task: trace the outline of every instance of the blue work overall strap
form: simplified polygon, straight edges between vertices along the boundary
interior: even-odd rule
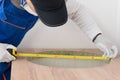
[[[4,12],[4,4],[5,0],[0,0],[0,20],[6,20],[7,19]]]

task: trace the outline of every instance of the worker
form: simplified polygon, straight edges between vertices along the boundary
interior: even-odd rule
[[[57,27],[63,25],[67,22],[68,18],[75,22],[78,26],[88,37],[95,45],[97,48],[104,52],[103,56],[106,56],[111,58],[115,58],[117,55],[118,51],[116,45],[115,45],[105,38],[105,37],[94,20],[89,13],[89,11],[84,6],[80,4],[75,0],[0,0],[0,80],[10,80],[11,78],[11,71],[12,61],[16,59],[15,57],[10,54],[7,50],[8,49],[13,49],[17,50],[17,48],[24,36],[35,24],[37,22],[38,18],[46,25],[50,27]]]

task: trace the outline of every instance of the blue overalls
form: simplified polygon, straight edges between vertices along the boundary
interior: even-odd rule
[[[11,44],[17,47],[20,43],[24,36],[26,32],[32,28],[36,22],[38,18],[37,16],[34,16],[28,13],[27,11],[19,9],[12,4],[10,0],[0,0],[0,43],[4,43]],[[0,80],[10,80],[11,76],[11,66],[12,62],[8,63],[0,63]]]

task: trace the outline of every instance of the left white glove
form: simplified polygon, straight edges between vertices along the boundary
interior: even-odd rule
[[[9,44],[0,43],[0,62],[9,62],[15,60],[16,58],[10,54],[7,50],[8,49],[12,49],[16,50],[18,49],[14,46]]]
[[[101,35],[99,35],[94,42],[96,47],[99,49],[104,52],[103,56],[106,56],[110,58],[115,58],[116,57],[118,53],[118,49],[117,49],[116,45],[115,45],[109,40],[105,38]]]

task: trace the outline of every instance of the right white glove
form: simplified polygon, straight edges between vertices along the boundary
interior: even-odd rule
[[[100,50],[104,52],[103,56],[106,56],[111,58],[115,58],[117,56],[118,52],[117,46],[114,44],[109,40],[104,37],[102,36],[104,35],[99,35],[96,39],[94,43],[95,43],[96,47],[100,49]]]
[[[17,50],[17,48],[12,45],[8,44],[0,43],[0,62],[9,62],[15,60],[16,58],[10,54],[7,50],[8,49],[12,49]]]

